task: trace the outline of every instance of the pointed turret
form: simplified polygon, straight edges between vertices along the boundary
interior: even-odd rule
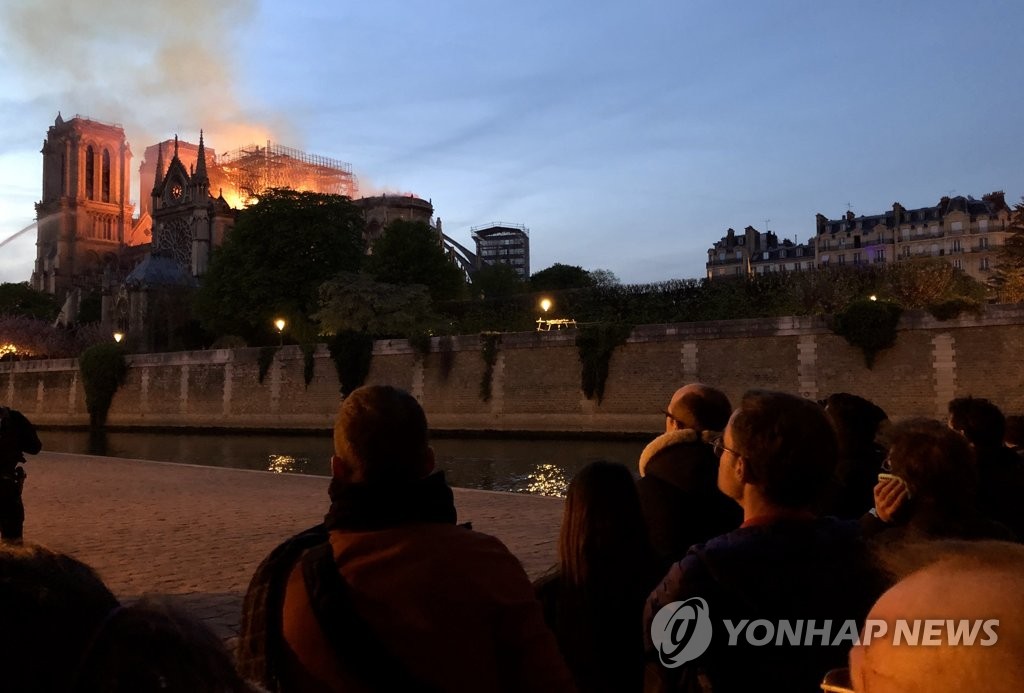
[[[203,132],[201,129],[198,148],[196,166],[194,176],[194,184],[209,187],[209,178],[207,172],[207,168],[205,156],[205,149]]]
[[[159,190],[163,182],[164,174],[163,160],[162,147],[162,143],[158,144],[158,149],[155,173],[154,182],[154,187],[152,193],[155,196],[159,194]]]

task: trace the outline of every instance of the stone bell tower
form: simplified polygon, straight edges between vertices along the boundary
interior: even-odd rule
[[[133,211],[129,189],[131,152],[122,127],[78,116],[66,121],[59,115],[49,129],[41,151],[43,155],[42,199],[36,204],[37,220],[37,257],[31,281],[33,288],[55,295],[62,302],[73,289],[95,290],[101,287],[105,268],[116,269],[124,245],[126,232],[131,227]]]

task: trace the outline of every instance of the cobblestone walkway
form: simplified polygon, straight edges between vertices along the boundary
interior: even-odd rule
[[[120,599],[131,600],[147,594],[166,596],[209,624],[222,638],[229,639],[237,632],[242,597],[255,567],[279,541],[320,521],[328,505],[327,478],[45,452],[29,460],[24,498],[26,507],[25,540],[71,554],[95,568]],[[534,578],[554,563],[562,506],[560,499],[460,489],[454,490],[460,522],[471,521],[475,529],[501,538]]]

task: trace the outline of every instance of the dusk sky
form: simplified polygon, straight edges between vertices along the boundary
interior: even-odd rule
[[[123,124],[133,151],[132,198],[139,199],[138,170],[145,147],[176,135],[193,143],[204,128],[207,145],[219,151],[268,140],[351,163],[365,193],[410,192],[431,200],[447,234],[471,247],[469,228],[497,220],[529,227],[533,272],[558,262],[611,271],[628,283],[704,276],[707,248],[730,228],[754,227],[804,242],[812,235],[817,211],[830,217],[882,213],[898,201],[908,208],[935,205],[944,194],[981,195],[1002,189],[1011,205],[1024,195],[1023,3],[1019,1],[692,0],[570,3],[563,0],[464,0],[343,2],[246,0],[100,1],[0,0],[0,243],[32,222],[41,192],[41,145],[58,112]],[[0,247],[0,281],[27,281],[35,256],[35,229]]]

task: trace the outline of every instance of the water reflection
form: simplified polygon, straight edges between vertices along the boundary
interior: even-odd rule
[[[530,494],[548,496],[565,497],[569,482],[566,476],[565,470],[553,464],[544,463],[538,464],[528,477],[528,483],[525,492]]]
[[[281,454],[270,454],[268,457],[268,466],[266,470],[277,473],[297,473],[302,474],[308,472],[310,465],[310,459],[306,457],[296,457],[291,455]]]
[[[43,429],[39,433],[46,451],[96,454],[117,457],[249,469],[281,473],[329,476],[333,443],[329,430],[320,435],[153,433],[117,431],[91,436],[85,431],[60,431]],[[637,460],[645,441],[518,440],[437,438],[430,442],[436,453],[437,466],[444,471],[450,484],[459,487],[543,495],[564,496],[570,481],[583,466],[596,460],[606,460],[623,464],[635,472]]]

